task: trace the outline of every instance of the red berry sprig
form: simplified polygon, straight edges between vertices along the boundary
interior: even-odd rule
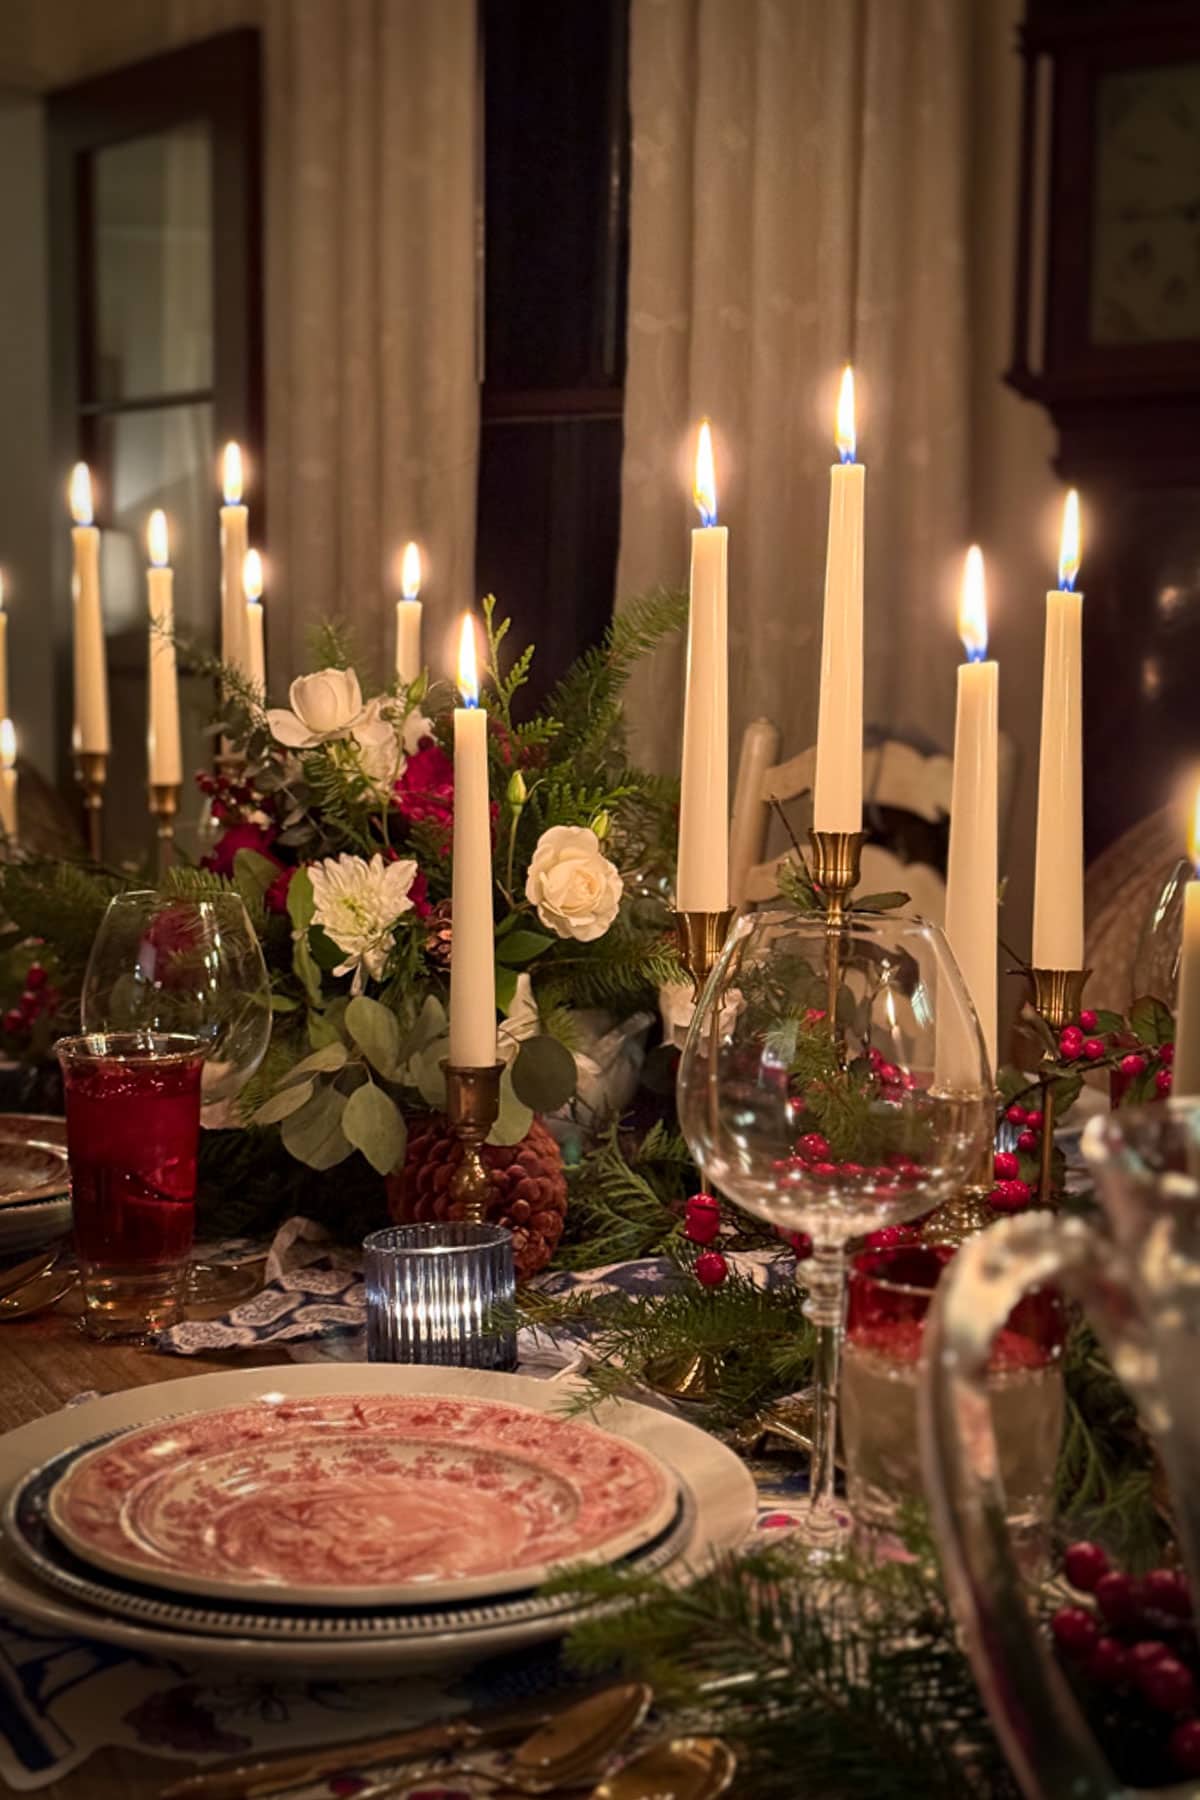
[[[16,1005],[6,1011],[0,1019],[0,1028],[5,1036],[22,1045],[28,1043],[37,1019],[44,1014],[54,1015],[62,998],[59,989],[50,982],[48,971],[40,963],[34,962],[26,970],[24,988]]]
[[[712,1244],[719,1234],[721,1226],[720,1203],[711,1195],[700,1192],[689,1199],[686,1206],[684,1229],[686,1237],[693,1243],[703,1246]]]
[[[719,1252],[705,1250],[695,1259],[694,1270],[697,1278],[703,1286],[712,1288],[721,1285],[726,1279],[729,1273],[729,1267],[725,1257]]]

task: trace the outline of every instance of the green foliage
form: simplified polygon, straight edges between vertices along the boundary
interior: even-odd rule
[[[571,944],[548,960],[542,989],[546,1004],[552,1007],[566,1002],[582,1007],[623,1004],[630,1008],[653,998],[662,985],[686,979],[673,944],[664,937],[635,932],[619,919],[603,937],[590,944]]]
[[[600,645],[586,652],[555,688],[544,710],[562,725],[556,749],[561,760],[570,757],[582,777],[606,765],[618,751],[623,738],[621,696],[636,663],[687,624],[688,598],[684,591],[660,588],[625,605],[613,618]]]
[[[694,1172],[683,1138],[657,1123],[638,1145],[612,1125],[582,1162],[568,1171],[570,1190],[566,1243],[559,1250],[558,1264],[568,1268],[588,1268],[657,1253],[679,1239],[681,1205]]]
[[[111,897],[131,884],[126,878],[78,862],[30,859],[0,864],[0,910],[22,935],[42,938],[52,945],[66,983],[77,982],[82,976],[97,929]]]
[[[1071,1333],[1064,1363],[1066,1421],[1056,1481],[1056,1509],[1070,1536],[1099,1537],[1122,1563],[1136,1569],[1151,1566],[1160,1556],[1167,1533],[1153,1501],[1153,1453],[1138,1421],[1134,1403],[1115,1377],[1089,1326],[1079,1323]]]

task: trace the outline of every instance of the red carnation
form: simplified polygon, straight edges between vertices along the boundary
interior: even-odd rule
[[[424,871],[418,870],[409,889],[409,896],[416,918],[423,920],[429,917],[433,910],[428,898],[428,883]]]
[[[425,740],[421,748],[409,758],[394,790],[396,808],[409,823],[430,822],[445,826],[451,824],[453,813],[453,765],[443,749],[431,740]]]

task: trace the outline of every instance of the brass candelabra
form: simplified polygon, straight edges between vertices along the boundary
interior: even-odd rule
[[[461,1208],[463,1222],[477,1225],[485,1223],[490,1176],[481,1154],[481,1148],[498,1116],[500,1083],[504,1068],[502,1063],[481,1067],[455,1066],[446,1061],[441,1064],[446,1080],[446,1112],[450,1124],[463,1147],[463,1157],[450,1183],[451,1197]]]
[[[706,980],[723,948],[736,909],[729,907],[719,911],[677,910],[672,914],[679,957],[693,985],[694,998],[698,1000]]]
[[[1078,1019],[1082,1004],[1083,989],[1091,971],[1030,968],[1028,972],[1034,1009],[1053,1032],[1058,1033],[1068,1024]],[[1053,1180],[1054,1086],[1056,1075],[1052,1056],[1047,1052],[1040,1075],[1043,1120],[1038,1195],[1040,1204],[1047,1207],[1052,1201]]]
[[[156,819],[157,863],[159,875],[164,873],[173,865],[175,852],[175,831],[181,793],[181,783],[151,783],[149,791],[151,815]]]
[[[103,813],[108,757],[106,752],[76,751],[74,756],[76,781],[82,792],[83,800],[85,837],[88,854],[93,862],[101,862],[103,855]]]

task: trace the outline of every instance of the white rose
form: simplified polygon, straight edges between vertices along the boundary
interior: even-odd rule
[[[614,864],[602,855],[596,834],[589,828],[558,826],[543,832],[529,868],[525,891],[527,899],[535,906],[540,921],[558,936],[588,942],[603,936],[617,914],[623,887],[622,877]]]
[[[294,680],[289,691],[290,709],[270,709],[267,715],[269,727],[276,740],[290,748],[307,748],[329,739],[348,735],[367,719],[358,678],[354,671],[330,668]]]

